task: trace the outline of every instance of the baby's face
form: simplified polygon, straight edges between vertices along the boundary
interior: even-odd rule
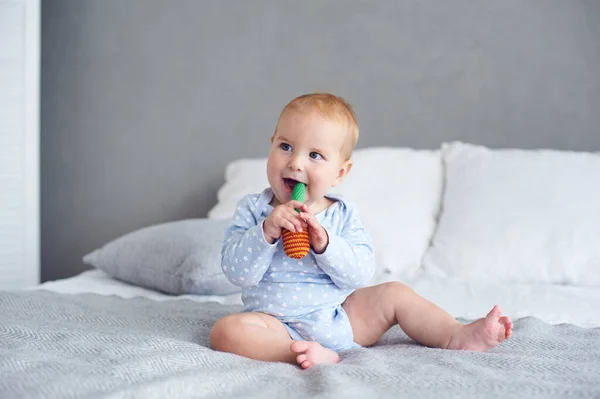
[[[295,183],[300,182],[307,184],[305,203],[310,207],[315,205],[319,206],[330,187],[338,184],[344,178],[350,167],[351,162],[346,160],[341,153],[343,145],[347,139],[347,130],[341,123],[326,119],[314,112],[303,113],[295,111],[286,111],[280,120],[276,132],[272,139],[272,144],[267,163],[267,176],[274,195],[273,206],[290,201]]]

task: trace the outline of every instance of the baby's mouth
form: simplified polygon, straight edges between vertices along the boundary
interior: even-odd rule
[[[284,186],[290,191],[288,192],[292,192],[295,186],[299,181],[289,178],[283,178]]]

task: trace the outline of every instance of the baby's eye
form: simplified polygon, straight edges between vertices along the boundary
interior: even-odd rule
[[[280,146],[281,149],[287,152],[287,151],[291,151],[292,149],[291,145],[290,145],[286,143],[281,143]]]
[[[308,155],[313,159],[318,160],[323,159],[322,155],[316,152],[312,152]]]

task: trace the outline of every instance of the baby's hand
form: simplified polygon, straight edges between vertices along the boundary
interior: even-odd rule
[[[318,254],[323,253],[326,249],[329,242],[329,238],[326,231],[320,224],[317,220],[315,216],[305,204],[302,204],[300,216],[300,218],[306,222],[308,226],[309,240],[312,246],[314,251]]]
[[[300,219],[299,214],[295,209],[296,208],[300,209],[304,204],[301,202],[292,200],[287,203],[277,206],[265,220],[263,227],[265,237],[270,244],[273,244],[282,234],[282,229],[284,228],[292,232],[299,232],[303,230],[303,227],[306,227],[305,223]]]

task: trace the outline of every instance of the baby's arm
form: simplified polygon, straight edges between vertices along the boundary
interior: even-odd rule
[[[263,234],[262,221],[257,221],[251,210],[253,205],[252,198],[248,196],[240,201],[231,223],[226,232],[221,254],[221,263],[222,269],[227,278],[234,284],[241,287],[249,287],[257,284],[268,269],[277,246],[267,243]]]
[[[324,252],[320,254],[313,252],[314,256],[319,267],[326,273],[339,288],[346,289],[353,289],[364,287],[372,277],[375,270],[375,264],[372,244],[370,236],[361,223],[357,212],[354,208],[350,207],[340,234],[337,235],[326,229],[329,241]]]

